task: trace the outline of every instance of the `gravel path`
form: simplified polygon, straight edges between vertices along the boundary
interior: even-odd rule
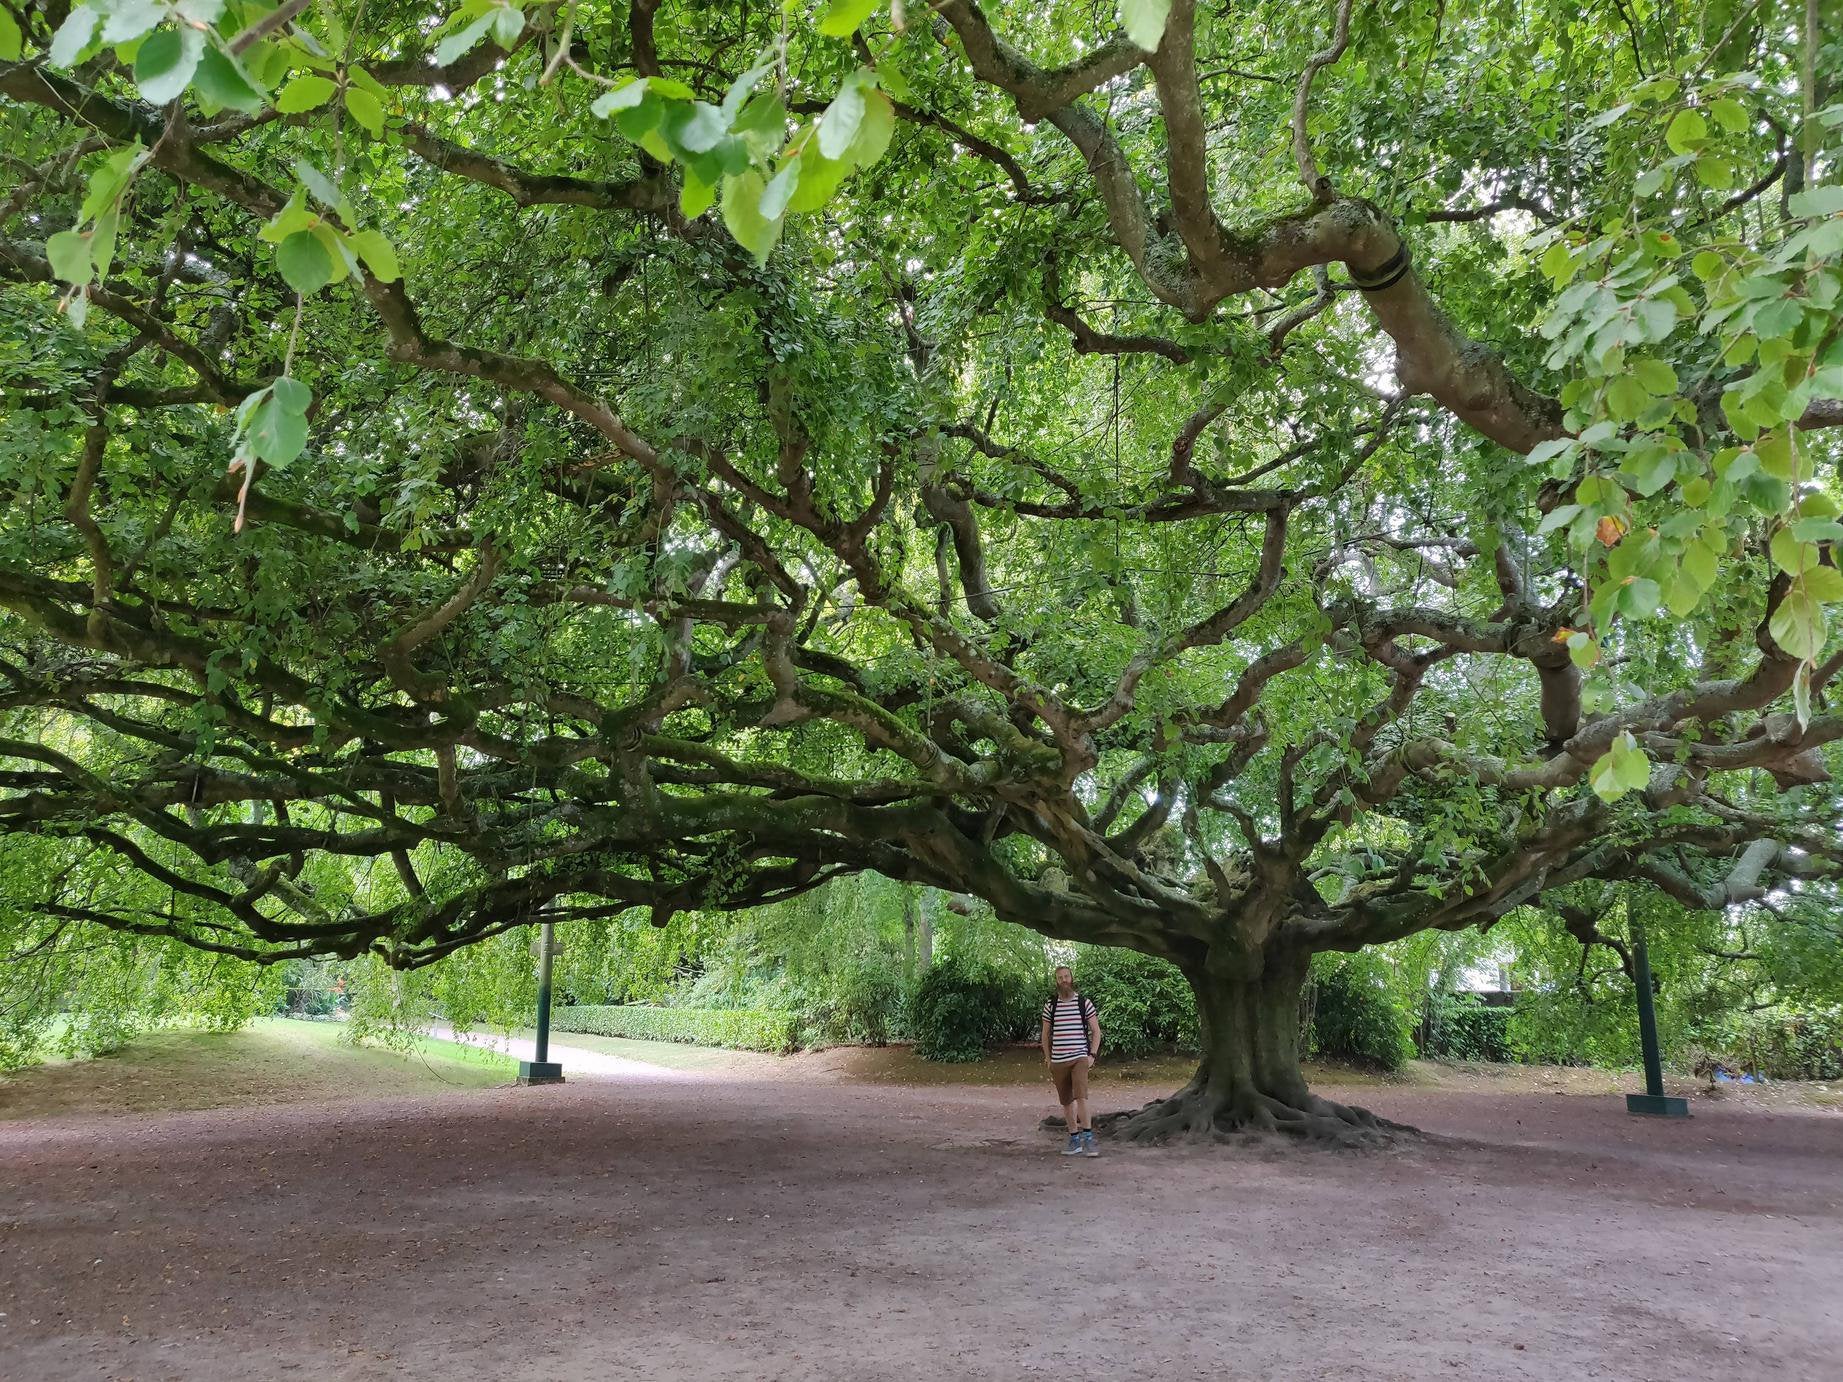
[[[1287,1379],[1632,1379],[1636,1382],[1820,1382],[1843,1377],[1843,1118],[1834,1113],[1708,1108],[1687,1124],[1629,1120],[1614,1098],[1378,1091],[1371,1105],[1438,1135],[1396,1150],[1352,1155],[1253,1144],[1233,1149],[1111,1150],[1101,1160],[1063,1160],[1035,1125],[1049,1103],[1043,1091],[661,1077],[592,1079],[551,1087],[150,1116],[53,1119],[0,1126],[0,1379],[309,1379],[505,1382],[545,1379],[1188,1378]]]

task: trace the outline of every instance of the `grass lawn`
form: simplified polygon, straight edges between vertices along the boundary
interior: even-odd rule
[[[240,1105],[331,1100],[361,1095],[415,1094],[501,1085],[516,1075],[516,1061],[500,1053],[422,1037],[408,1052],[346,1045],[340,1024],[281,1018],[260,1019],[238,1032],[163,1031],[140,1037],[119,1052],[89,1060],[54,1061],[0,1077],[0,1120],[75,1114],[161,1112]]]

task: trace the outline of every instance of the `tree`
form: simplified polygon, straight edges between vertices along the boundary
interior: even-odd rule
[[[1711,910],[1826,889],[1838,863],[1828,605],[1843,597],[1833,427],[1843,420],[1843,189],[1834,182],[1838,50],[1810,6],[1664,3],[1651,18],[1557,3],[1200,7],[1188,0],[1122,0],[1116,32],[1087,7],[1053,3],[1015,21],[961,0],[921,8],[832,0],[821,11],[650,0],[461,5],[93,1],[10,12],[4,44],[6,350],[0,828],[60,859],[34,876],[20,943],[84,926],[163,936],[248,959],[371,953],[409,969],[526,922],[753,907],[858,871],[974,896],[1045,935],[1128,947],[1175,961],[1197,993],[1205,1054],[1192,1084],[1126,1123],[1140,1137],[1257,1127],[1360,1136],[1375,1120],[1311,1094],[1297,1064],[1297,1004],[1311,954],[1479,925],[1617,879]]]

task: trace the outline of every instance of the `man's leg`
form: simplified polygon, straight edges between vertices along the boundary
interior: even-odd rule
[[[1063,1113],[1069,1140],[1064,1155],[1074,1155],[1080,1147],[1079,1114],[1074,1093],[1075,1071],[1080,1062],[1065,1062],[1051,1064],[1051,1076]]]
[[[1071,1102],[1076,1122],[1070,1125],[1072,1130],[1091,1131],[1088,1090],[1088,1064],[1086,1060],[1079,1059],[1071,1063]]]

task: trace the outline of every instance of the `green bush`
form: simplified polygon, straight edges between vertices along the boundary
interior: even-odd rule
[[[1770,1079],[1843,1079],[1843,1008],[1789,1013],[1751,1013],[1736,1021],[1720,1045],[1727,1064],[1763,1074]]]
[[[1450,1060],[1508,1063],[1516,1060],[1510,1038],[1511,1009],[1507,1007],[1488,1007],[1475,997],[1467,995],[1441,994],[1429,999],[1425,1044],[1422,1054],[1430,1058]]]
[[[1414,1053],[1409,1034],[1410,1025],[1394,996],[1391,973],[1384,958],[1367,951],[1349,955],[1327,953],[1314,956],[1311,965],[1309,1048],[1314,1055],[1348,1060],[1386,1071],[1399,1070]]]
[[[1030,1035],[1036,1025],[1042,997],[1029,980],[989,965],[950,958],[934,964],[916,985],[909,1004],[908,1025],[914,1036],[916,1053],[926,1059],[950,1063],[978,1060],[989,1048]]]
[[[899,976],[884,967],[864,963],[834,975],[822,993],[808,998],[801,1015],[823,1044],[852,1044],[883,1046],[904,1033],[905,993]]]
[[[797,1049],[797,1015],[775,1011],[666,1008],[620,1005],[568,1005],[553,1009],[552,1028],[560,1031],[781,1053]]]
[[[1094,1002],[1099,1010],[1105,1048],[1109,1054],[1130,1059],[1175,1051],[1194,1053],[1198,1048],[1198,1024],[1194,992],[1180,971],[1170,962],[1130,950],[1096,946],[1083,951],[1076,966],[1077,988]]]

